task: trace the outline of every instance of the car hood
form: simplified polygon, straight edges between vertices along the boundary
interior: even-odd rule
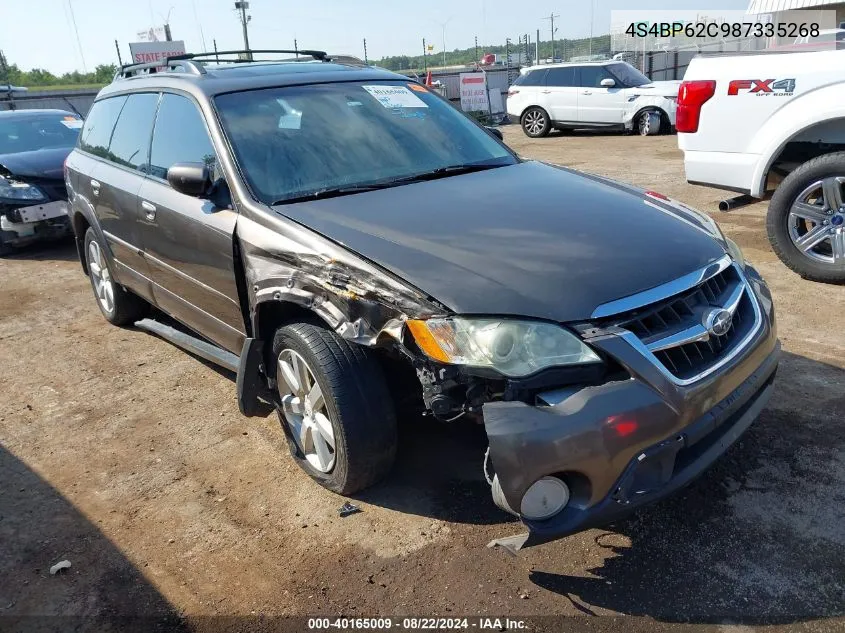
[[[563,322],[589,318],[596,306],[657,286],[700,268],[723,256],[725,251],[692,212],[613,181],[536,162],[525,162],[482,172],[324,200],[277,206],[276,211],[373,261],[460,314],[523,315]]]
[[[650,95],[672,97],[677,97],[681,83],[681,81],[657,81],[630,89],[631,92],[638,92],[644,95]]]
[[[72,150],[72,148],[54,148],[9,154],[0,154],[0,175],[5,171],[14,176],[53,179],[63,179],[63,162]]]

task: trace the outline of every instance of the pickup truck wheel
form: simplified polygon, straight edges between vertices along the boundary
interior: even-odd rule
[[[641,136],[651,136],[660,134],[662,125],[662,118],[660,113],[656,111],[647,111],[640,114],[637,121],[637,130]]]
[[[523,130],[526,135],[532,138],[538,138],[547,136],[551,129],[551,121],[549,116],[544,109],[536,106],[532,106],[525,111],[521,118],[521,125]]]
[[[122,288],[119,284],[115,282],[101,245],[93,229],[89,227],[86,232],[84,241],[86,262],[89,276],[96,300],[102,314],[113,325],[122,326],[130,324],[144,317],[150,306],[145,300]]]
[[[275,376],[278,393],[277,411],[293,455],[301,467],[319,484],[332,491],[346,495],[354,493],[370,486],[387,474],[394,462],[397,444],[397,428],[392,399],[377,359],[369,349],[348,342],[331,331],[310,323],[296,323],[279,328],[274,337],[272,350],[275,361]]]
[[[845,151],[821,156],[806,162],[790,173],[777,188],[770,203],[767,218],[767,230],[769,239],[776,254],[790,268],[806,279],[830,283],[845,283]]]

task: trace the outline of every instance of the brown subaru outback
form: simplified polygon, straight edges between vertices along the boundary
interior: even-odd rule
[[[340,494],[353,494],[387,475],[394,460],[397,441],[396,404],[412,398],[438,421],[484,423],[490,450],[478,458],[497,506],[520,516],[531,532],[506,543],[514,547],[536,544],[612,520],[684,486],[719,457],[752,422],[770,397],[779,351],[771,296],[762,278],[708,216],[658,194],[576,171],[520,159],[501,142],[501,134],[478,125],[438,95],[406,77],[363,65],[332,62],[325,53],[307,50],[308,60],[209,63],[201,54],[170,58],[162,68],[148,65],[126,67],[97,97],[66,167],[70,212],[81,261],[104,317],[114,325],[138,325],[236,372],[240,410],[249,417],[277,411],[294,458],[320,484]]]

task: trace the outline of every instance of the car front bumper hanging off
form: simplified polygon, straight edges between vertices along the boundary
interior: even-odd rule
[[[769,301],[761,301],[765,315],[760,329],[741,355],[728,367],[695,384],[683,387],[669,383],[657,384],[643,380],[637,368],[629,366],[631,379],[594,386],[559,390],[537,396],[540,407],[518,402],[494,402],[485,404],[483,410],[494,473],[494,499],[501,508],[519,514],[524,494],[540,478],[551,476],[562,480],[569,488],[569,499],[563,509],[549,519],[535,520],[521,517],[530,532],[491,542],[512,551],[544,543],[593,527],[606,525],[640,507],[661,499],[691,482],[721,456],[753,422],[770,397],[780,351]],[[617,357],[625,342],[611,336]],[[756,291],[768,293],[762,283],[755,281]]]

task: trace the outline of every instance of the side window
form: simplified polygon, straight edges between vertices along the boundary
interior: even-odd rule
[[[544,81],[547,71],[546,69],[541,69],[539,70],[535,70],[521,75],[514,84],[527,87],[544,85]]]
[[[79,142],[79,148],[101,157],[107,158],[112,133],[121,110],[127,99],[124,95],[101,100],[94,103],[86,118]]]
[[[548,86],[559,87],[569,87],[576,86],[576,76],[575,67],[559,67],[555,68],[549,69],[545,84]]]
[[[580,86],[585,87],[601,87],[600,84],[603,79],[609,78],[613,79],[613,76],[602,66],[582,66],[580,69]]]
[[[145,172],[148,168],[148,155],[154,117],[158,100],[158,94],[148,93],[130,95],[127,100],[121,112],[114,130],[109,148],[109,159],[118,164]]]
[[[203,162],[209,166],[213,180],[220,176],[217,167],[217,158],[201,114],[196,105],[188,98],[178,95],[166,93],[162,95],[154,130],[150,160],[152,175],[165,179],[170,165],[181,162]]]

